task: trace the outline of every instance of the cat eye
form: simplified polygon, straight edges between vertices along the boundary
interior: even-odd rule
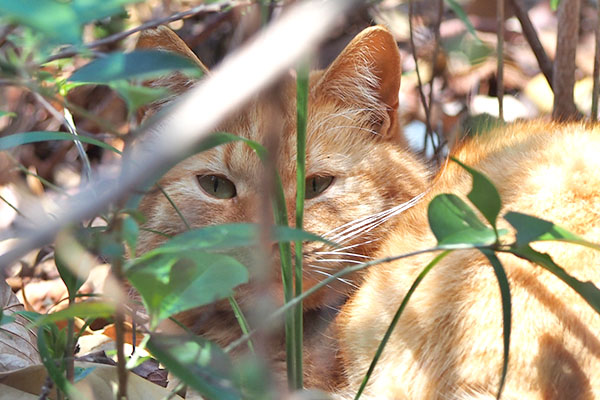
[[[224,177],[216,175],[199,175],[197,178],[200,186],[204,191],[204,192],[213,197],[220,199],[230,199],[236,196],[236,190],[235,185],[231,181]]]
[[[334,179],[334,176],[313,176],[306,179],[305,199],[311,199],[316,197],[323,193],[332,183]]]

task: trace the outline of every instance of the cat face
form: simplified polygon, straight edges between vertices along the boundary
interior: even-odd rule
[[[397,123],[398,93],[400,82],[400,61],[396,44],[391,35],[382,27],[373,27],[364,31],[354,39],[328,69],[310,73],[306,150],[306,194],[304,218],[304,229],[335,241],[341,246],[335,249],[315,242],[304,246],[304,285],[306,289],[345,266],[366,261],[385,234],[386,214],[376,216],[392,207],[409,201],[424,191],[427,175],[420,163],[407,151]],[[180,163],[163,177],[160,183],[192,227],[239,222],[260,222],[269,217],[265,168],[253,150],[242,142],[232,142],[192,156]],[[296,95],[295,80],[288,76],[269,92],[257,96],[237,114],[225,121],[217,130],[232,133],[276,149],[274,162],[283,184],[290,226],[294,226],[296,187]],[[142,204],[142,210],[149,218],[147,228],[170,234],[180,233],[186,228],[175,210],[164,196],[159,192],[147,195]],[[171,31],[161,28],[140,39],[141,47],[158,47],[188,55],[189,50]],[[340,280],[305,301],[305,307],[312,308],[334,302],[353,288],[353,282]],[[278,252],[274,249],[268,271],[267,288],[276,299],[283,299]],[[149,233],[144,233],[140,239],[140,250],[145,251],[156,246],[164,239]],[[181,75],[164,80],[177,93],[191,85]],[[239,289],[238,295],[243,303],[258,295],[250,284]]]

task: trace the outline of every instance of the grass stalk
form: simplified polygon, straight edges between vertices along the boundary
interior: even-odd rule
[[[286,361],[288,384],[291,390],[297,387],[296,378],[296,364],[295,360],[296,356],[295,348],[296,348],[295,322],[293,309],[287,309],[285,313]],[[291,247],[289,242],[280,242],[279,247],[281,263],[282,281],[284,296],[284,301],[287,305],[294,296]],[[275,221],[276,225],[287,226],[288,223],[286,206],[283,188],[281,180],[278,174],[276,174],[274,205],[273,203]]]
[[[307,119],[308,93],[309,71],[309,63],[305,60],[299,66],[297,70],[297,158],[296,173],[297,171],[296,193],[296,229],[303,229],[304,202],[305,194],[306,170],[306,141]],[[296,389],[301,389],[303,385],[303,309],[301,301],[294,307],[295,331],[296,344],[295,351],[295,369],[296,377],[295,379]],[[303,290],[302,286],[302,268],[303,264],[302,249],[302,241],[295,241],[295,297],[301,296]]]
[[[244,335],[249,333],[249,325],[241,309],[234,296],[230,296],[228,299],[235,316],[237,320],[241,330]],[[248,346],[249,350],[254,354],[255,352],[253,344],[251,340],[248,340]]]
[[[316,284],[288,302],[269,316],[264,322],[264,327],[269,326],[268,322],[275,320],[283,314],[285,314],[303,300],[339,278],[354,272],[362,270],[372,266],[394,261],[415,256],[422,254],[446,250],[446,248],[434,247],[428,249],[420,250],[400,255],[392,256],[379,259],[356,265],[349,266],[326,278],[320,281]],[[242,344],[246,342],[262,328],[259,327],[242,336],[234,341],[224,348],[224,352],[228,353]]]
[[[388,341],[402,314],[412,295],[420,283],[433,267],[437,264],[451,252],[451,250],[446,250],[435,257],[422,271],[415,280],[409,289],[401,303],[385,333],[383,338],[380,343],[359,389],[356,394],[354,399],[358,400],[363,392]]]

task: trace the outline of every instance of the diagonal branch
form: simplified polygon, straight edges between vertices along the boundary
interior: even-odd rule
[[[522,27],[523,33],[533,52],[538,62],[538,64],[550,87],[552,88],[553,70],[552,62],[546,53],[540,41],[533,25],[529,17],[520,0],[509,0]]]
[[[202,4],[191,9],[173,14],[169,16],[152,20],[131,29],[111,35],[105,38],[83,45],[87,49],[93,49],[117,42],[135,33],[179,20],[202,14],[209,14],[222,12],[238,6],[246,6],[252,4],[253,0],[244,0],[240,1],[224,1],[213,4]],[[75,47],[70,47],[47,58],[44,63],[77,55],[81,50]]]
[[[293,5],[282,17],[263,30],[254,40],[229,57],[204,81],[181,98],[168,113],[163,113],[152,120],[147,130],[152,130],[124,159],[120,174],[105,172],[74,196],[57,204],[57,214],[36,216],[36,229],[19,229],[16,233],[19,238],[9,250],[0,256],[0,268],[10,265],[29,251],[51,241],[60,229],[70,224],[92,217],[112,203],[135,191],[141,184],[150,180],[209,136],[211,131],[228,115],[237,110],[258,91],[273,83],[276,79],[316,45],[335,26],[334,22],[358,0],[330,1],[314,0]]]

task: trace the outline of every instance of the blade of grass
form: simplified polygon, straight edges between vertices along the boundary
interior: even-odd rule
[[[302,293],[302,295],[295,297],[271,314],[264,322],[265,327],[269,326],[268,322],[271,322],[287,312],[299,303],[319,290],[339,278],[354,272],[362,270],[372,266],[381,264],[418,255],[448,249],[437,247],[436,247],[400,255],[388,257],[360,264],[347,267],[321,281]],[[247,341],[261,329],[256,327],[255,329],[237,339],[224,348],[224,352],[229,352],[236,348]]]
[[[247,321],[241,309],[234,296],[230,296],[228,299],[235,316],[241,329],[244,334],[248,334],[249,330],[249,326]],[[248,346],[249,350],[254,354],[255,352],[253,344],[251,340],[248,340]]]
[[[468,17],[461,5],[455,0],[446,0],[449,6],[456,15],[463,23],[467,29],[470,34],[481,44],[481,39],[478,37],[474,27]]]
[[[79,140],[79,141],[95,145],[114,152],[118,154],[122,154],[119,150],[108,144],[98,140],[85,136],[79,135],[76,137],[69,133],[63,132],[41,131],[33,131],[31,132],[18,133],[0,138],[0,150],[6,150],[20,145],[45,141],[56,141],[67,140],[72,141]]]
[[[0,196],[0,201],[4,202],[7,205],[15,211],[19,216],[24,217],[25,217],[18,209],[18,208],[9,202],[6,198],[1,195]]]
[[[156,186],[161,192],[176,212],[186,227],[187,231],[191,229],[191,227],[182,213],[168,194],[164,189],[163,187],[157,184]]]
[[[296,374],[295,370],[296,366],[295,357],[296,340],[295,333],[295,323],[294,314],[292,309],[288,309],[285,313],[286,358],[286,362],[288,379],[288,384],[291,389],[296,388]],[[292,257],[290,243],[286,242],[279,242],[279,247],[281,263],[282,278],[282,282],[284,293],[284,299],[286,305],[293,299]],[[276,188],[273,203],[275,218],[275,223],[278,225],[287,226],[287,212],[283,188],[281,180],[278,174],[276,174]]]
[[[309,72],[309,65],[308,61],[303,61],[297,69],[297,158],[296,207],[296,229],[303,229],[303,224],[305,187],[306,139],[308,96]],[[294,309],[295,318],[296,342],[296,353],[295,357],[296,367],[296,389],[301,389],[303,385],[303,312],[302,301]],[[302,241],[295,241],[295,297],[301,296],[303,290],[302,285],[302,268],[303,264],[302,251]]]
[[[438,263],[449,254],[453,250],[446,250],[435,257],[421,272],[411,286],[405,296],[395,314],[379,345],[361,385],[354,398],[356,400],[358,400],[362,394],[388,341],[413,293],[424,278],[431,270]]]
[[[512,312],[510,288],[506,273],[500,261],[493,250],[487,249],[481,249],[481,251],[489,260],[495,272],[500,288],[502,302],[504,350],[502,372],[499,387],[496,398],[500,399],[505,383],[507,373],[509,358],[510,339],[511,329],[511,318]]]
[[[65,190],[58,186],[50,182],[44,178],[35,173],[30,171],[25,167],[23,165],[19,165],[18,167],[20,171],[27,175],[31,176],[37,179],[45,186],[53,190],[58,193],[68,196],[68,194]]]

